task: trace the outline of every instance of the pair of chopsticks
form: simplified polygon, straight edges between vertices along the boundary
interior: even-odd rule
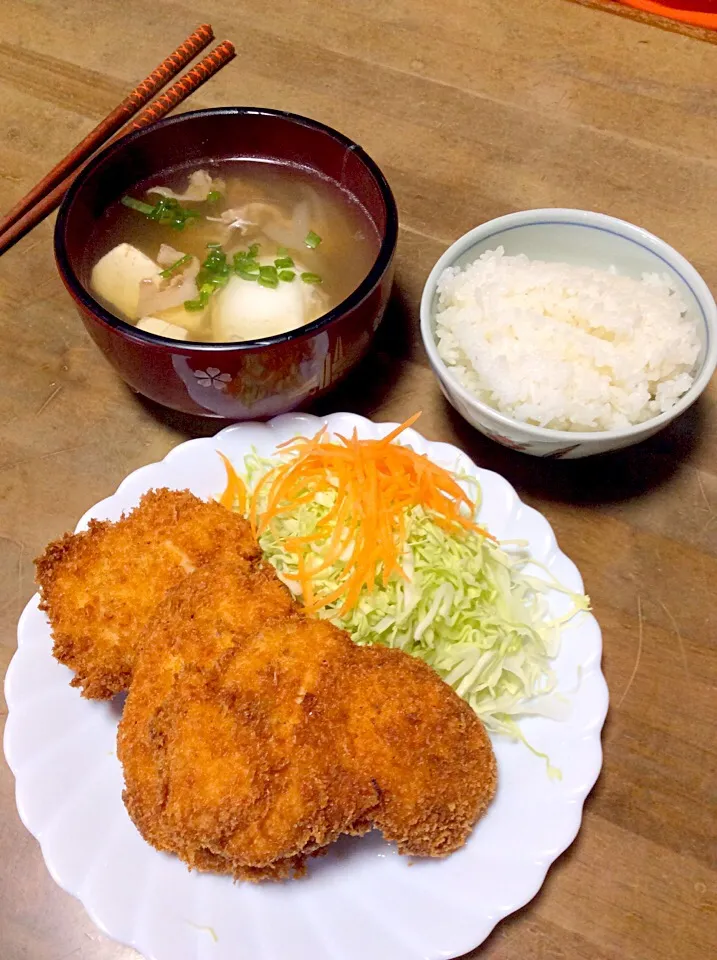
[[[235,57],[235,49],[231,42],[225,41],[220,44],[150,104],[153,97],[182,71],[215,38],[211,25],[203,24],[193,33],[146,78],[96,127],[24,197],[0,220],[0,255],[6,251],[43,220],[58,206],[72,182],[94,153],[101,147],[134,130],[148,126],[168,113]]]

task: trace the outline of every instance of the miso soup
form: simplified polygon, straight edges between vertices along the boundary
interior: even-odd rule
[[[381,243],[377,230],[363,206],[334,182],[298,166],[258,160],[240,160],[188,168],[137,185],[104,213],[91,240],[97,254],[91,274],[91,292],[112,314],[148,332],[180,340],[226,342],[265,338],[302,327],[333,309],[356,289],[374,264]]]

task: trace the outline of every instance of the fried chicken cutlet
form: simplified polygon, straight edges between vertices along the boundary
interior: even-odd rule
[[[280,879],[302,871],[306,857],[323,849],[342,833],[361,834],[376,826],[405,853],[442,857],[461,846],[494,795],[496,772],[492,748],[481,722],[464,702],[426,665],[399,651],[355,646],[347,634],[327,622],[307,618],[268,566],[250,569],[219,557],[186,578],[157,609],[143,642],[118,734],[118,755],[124,767],[126,807],[143,837],[160,850],[177,854],[191,866],[251,880]]]
[[[160,489],[147,492],[133,511],[116,522],[91,520],[87,531],[67,535],[50,544],[36,562],[42,609],[49,615],[54,640],[53,655],[76,673],[71,685],[80,686],[85,697],[103,700],[129,688],[138,640],[152,612],[168,590],[209,559],[223,553],[248,563],[260,559],[261,551],[246,520],[217,503],[204,501],[187,491]]]

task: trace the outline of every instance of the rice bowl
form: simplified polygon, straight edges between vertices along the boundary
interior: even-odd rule
[[[640,280],[588,267],[532,260],[524,255],[509,257],[501,247],[484,253],[465,267],[447,267],[439,277],[436,316],[436,337],[439,354],[467,389],[491,406],[519,420],[552,429],[584,431],[614,429],[640,423],[670,409],[693,383],[692,371],[700,351],[696,320],[688,315],[686,305],[667,275],[645,274]]]
[[[500,444],[535,456],[577,458],[632,445],[656,433],[692,405],[706,387],[717,365],[717,306],[704,280],[687,260],[666,243],[640,227],[603,214],[571,209],[558,208],[523,211],[501,217],[476,227],[453,243],[436,263],[427,280],[421,302],[421,334],[430,365],[447,400],[473,427]],[[524,254],[528,259],[607,271],[612,267],[620,274],[638,281],[647,273],[665,277],[686,308],[684,316],[694,324],[700,351],[690,372],[692,384],[669,408],[655,412],[641,422],[611,427],[556,429],[521,419],[497,409],[466,386],[454,367],[445,361],[438,348],[439,279],[447,268],[464,268],[483,254],[500,246],[509,258]]]

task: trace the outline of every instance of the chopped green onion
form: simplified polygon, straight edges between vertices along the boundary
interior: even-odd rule
[[[313,284],[318,284],[322,283],[322,278],[318,274],[309,272],[302,272],[301,277],[302,281],[306,283]]]
[[[220,247],[210,249],[205,260],[203,265],[206,267],[213,267],[226,265],[226,255]]]
[[[276,253],[277,257],[287,257],[289,253],[288,249],[286,247],[280,246],[282,247],[278,247]]]
[[[179,230],[183,230],[189,221],[200,218],[200,214],[195,211],[183,208],[175,198],[161,197],[154,206],[129,196],[124,196],[121,201],[126,206],[161,224]]]
[[[307,247],[314,249],[322,242],[322,238],[312,230],[310,230],[305,239],[304,242]]]
[[[151,205],[127,195],[121,198],[121,203],[128,208],[133,209],[147,216],[151,216],[155,208]]]
[[[202,310],[206,307],[207,303],[206,299],[200,298],[196,300],[188,300],[184,301],[184,307],[186,311],[194,312]]]
[[[291,268],[296,265],[291,257],[285,256],[274,260],[274,265],[278,268]]]
[[[279,280],[286,282],[289,282],[293,281],[296,275],[294,271],[288,270],[281,270],[278,274]]]
[[[174,229],[183,230],[187,222],[193,219],[197,219],[201,216],[195,211],[183,208],[175,198],[170,198],[162,197],[155,206],[150,216],[161,224],[173,227]]]
[[[188,263],[193,257],[189,254],[185,254],[164,270],[160,272],[160,276],[164,278],[169,278],[181,267]]]
[[[218,288],[224,287],[228,282],[232,271],[227,261],[227,256],[218,243],[211,243],[207,245],[208,252],[197,275],[196,281],[199,287],[199,297],[195,300],[189,300],[184,302],[185,309],[191,311],[198,311],[207,306],[210,298]],[[236,254],[233,262],[236,264]]]
[[[226,255],[221,249],[221,247],[214,247],[209,250],[207,257],[203,262],[196,281],[200,284],[206,283],[223,285],[222,281],[217,278],[224,278],[224,284],[228,278],[230,269],[226,259]]]
[[[256,272],[250,272],[245,268],[241,266],[237,266],[235,269],[236,275],[245,280],[250,281],[257,281],[259,278],[258,268]]]
[[[276,267],[272,266],[261,266],[259,269],[259,283],[264,286],[273,288],[278,287],[279,279]]]
[[[245,269],[255,268],[258,273],[259,266],[255,259],[249,256],[248,251],[240,251],[234,254],[233,259],[234,268],[237,269],[241,267]]]
[[[207,203],[214,203],[221,199],[222,194],[218,190],[213,190],[208,193],[206,200]]]
[[[236,268],[240,264],[244,264],[255,261],[259,251],[259,244],[252,244],[247,251],[237,251],[233,256],[233,261]]]

